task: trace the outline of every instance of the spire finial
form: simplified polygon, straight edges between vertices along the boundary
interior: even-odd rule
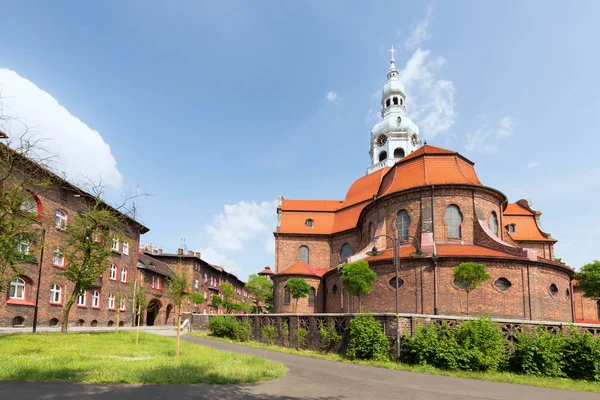
[[[391,61],[395,61],[394,57],[394,53],[398,51],[394,49],[393,44],[390,50],[388,50],[391,54]]]

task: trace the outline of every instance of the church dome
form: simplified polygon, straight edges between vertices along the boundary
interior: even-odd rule
[[[403,83],[399,80],[390,80],[384,85],[382,95],[383,99],[384,99],[393,94],[395,94],[404,93],[405,89]]]

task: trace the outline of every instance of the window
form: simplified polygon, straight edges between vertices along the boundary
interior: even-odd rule
[[[404,102],[403,98],[400,98],[400,104],[403,105],[404,103]]]
[[[24,300],[25,298],[25,288],[26,284],[24,279],[17,277],[15,280],[11,281],[9,291],[9,298],[16,299]]]
[[[386,99],[386,107],[389,107],[390,105],[390,99]]]
[[[467,286],[461,283],[460,283],[455,279],[453,282],[455,286],[459,288],[460,289],[466,290]]]
[[[122,267],[121,270],[121,282],[127,282],[128,278],[128,271],[126,267]]]
[[[81,307],[83,307],[87,306],[87,293],[88,292],[84,291],[78,296],[77,301],[77,305]]]
[[[160,277],[158,275],[156,278],[156,289],[161,290],[162,290],[162,286]]]
[[[373,236],[373,226],[372,222],[369,222],[368,227],[367,236],[367,240],[370,241],[372,240]]]
[[[58,209],[57,208],[55,215],[55,226],[56,228],[61,230],[65,230],[67,225],[67,215],[65,211]]]
[[[36,217],[39,216],[39,212],[38,203],[34,196],[30,193],[29,192],[25,192],[25,197],[20,207],[21,211],[22,211],[27,214],[31,214]]]
[[[52,284],[50,288],[50,303],[60,304],[61,302],[61,295],[62,289],[60,285],[56,284]]]
[[[115,264],[111,264],[109,275],[109,278],[112,280],[117,280],[117,267]]]
[[[391,287],[395,288],[399,288],[404,285],[404,281],[403,280],[399,278],[396,281],[396,277],[392,277],[388,282]]]
[[[343,245],[340,252],[340,258],[342,262],[344,262],[348,256],[349,258],[353,253],[353,251],[350,245],[346,243],[346,244]]]
[[[99,291],[95,290],[92,293],[92,307],[95,308],[99,308],[100,299],[100,295]]]
[[[549,287],[549,291],[551,295],[556,296],[558,293],[558,289],[557,285],[553,283]]]
[[[64,267],[65,263],[65,259],[61,249],[57,246],[53,251],[52,265],[60,267]]]
[[[307,228],[313,228],[313,223],[314,223],[313,219],[306,219],[305,224]]]
[[[300,246],[299,251],[299,260],[304,262],[309,263],[309,249],[307,246],[303,245],[304,246]]]
[[[122,248],[122,253],[126,255],[129,255],[129,243],[126,239],[123,243]]]
[[[461,232],[462,216],[459,209],[456,205],[450,205],[447,209],[445,215],[445,221],[447,228],[447,238],[461,239]]]
[[[394,105],[398,105],[398,97],[393,97],[393,103]]]
[[[503,277],[495,281],[494,285],[499,289],[499,290],[504,291],[508,290],[512,285],[512,283],[507,279]]]
[[[381,151],[383,152],[379,153],[379,160],[380,162],[385,160],[386,158],[387,160],[387,152],[385,151]]]
[[[290,304],[290,289],[287,287],[285,287],[284,290],[284,304]]]
[[[199,288],[199,280],[197,279],[195,279],[194,284],[194,288],[197,289]]]
[[[508,232],[516,232],[516,224],[511,224],[507,225],[507,228]]]
[[[394,151],[394,158],[399,159],[403,158],[405,156],[405,152],[403,148],[396,148]]]
[[[492,211],[489,220],[489,226],[494,235],[498,236],[498,220],[495,212]]]
[[[337,293],[338,289],[337,285],[334,284],[332,288],[332,291],[334,295]]]
[[[315,305],[316,293],[316,289],[311,287],[309,292],[308,299],[308,305]]]
[[[155,277],[156,276],[152,275],[152,282],[151,287],[154,288],[155,288]]]
[[[126,310],[126,298],[123,296],[121,296],[119,300],[119,310],[122,311]]]
[[[597,308],[598,320],[600,320],[600,301],[597,301],[597,305],[596,303]]]
[[[405,210],[400,210],[397,215],[396,222],[395,220],[395,225],[397,232],[397,236],[399,240],[408,240],[408,231],[410,223],[410,218],[408,212]]]
[[[204,275],[204,282],[205,284],[208,283],[208,277],[206,273]]]
[[[119,250],[119,239],[117,238],[113,238],[112,245],[112,250],[116,252],[120,251]]]
[[[26,240],[17,239],[17,251],[22,254],[24,255],[28,255],[29,253],[29,242],[30,241]]]
[[[108,299],[108,308],[110,309],[114,309],[115,307],[115,299],[114,294],[109,294]]]

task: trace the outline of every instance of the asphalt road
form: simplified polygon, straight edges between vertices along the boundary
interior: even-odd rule
[[[514,400],[537,399],[549,400],[600,399],[600,394],[594,393],[567,391],[431,375],[369,367],[299,356],[246,347],[214,340],[192,337],[183,337],[190,342],[210,346],[218,349],[256,355],[284,363],[290,370],[283,378],[257,384],[220,386],[216,385],[96,385],[57,383],[34,383],[0,382],[0,399],[115,399],[139,400],[160,399],[275,399],[293,400],[298,399],[316,400],[337,399],[401,399],[405,400],[456,399],[509,399]],[[156,332],[172,336],[172,331]]]

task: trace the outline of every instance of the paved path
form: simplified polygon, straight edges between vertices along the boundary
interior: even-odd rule
[[[574,392],[456,378],[382,369],[299,356],[248,347],[198,337],[183,337],[186,341],[213,347],[218,349],[256,355],[284,363],[290,371],[282,378],[259,384],[218,386],[214,385],[161,385],[151,386],[129,385],[96,385],[53,383],[0,383],[0,399],[107,399],[121,398],[131,400],[169,399],[279,399],[283,400],[386,399],[420,400],[441,399],[453,400],[464,399],[509,399],[514,400],[537,399],[545,400],[600,399],[599,393]],[[171,330],[161,331],[155,333],[173,334]]]

